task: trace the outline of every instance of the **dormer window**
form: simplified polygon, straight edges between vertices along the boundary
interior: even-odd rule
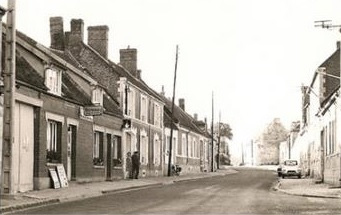
[[[49,92],[56,95],[61,95],[62,77],[62,71],[49,68],[45,72],[45,84],[48,88],[49,89],[48,92]]]
[[[97,87],[93,89],[92,94],[92,102],[93,104],[103,106],[103,90],[101,88]]]

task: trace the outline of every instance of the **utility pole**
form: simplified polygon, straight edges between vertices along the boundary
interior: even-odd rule
[[[212,137],[211,140],[212,144],[211,155],[211,172],[214,172],[214,127],[213,129],[214,125],[214,94],[212,91],[212,116],[211,129],[211,133]]]
[[[220,131],[221,133],[220,129],[221,117],[221,112],[219,112],[219,116],[218,129],[218,148],[217,152],[218,156],[217,165],[217,169],[221,168],[220,167],[220,149],[221,141],[220,143],[221,139],[221,136]]]
[[[2,193],[7,194],[13,194],[13,187],[12,183],[13,179],[12,166],[12,145],[14,142],[14,114],[15,102],[14,98],[15,90],[15,61],[16,39],[15,14],[15,0],[8,0],[8,4],[7,27],[6,31],[5,52],[5,69],[3,73],[4,79],[4,105],[3,128],[3,149],[2,154],[3,158],[2,171]]]
[[[1,132],[0,145],[0,172],[0,190],[2,186],[3,167],[2,169],[3,163],[3,158],[2,154],[3,148],[3,129],[1,129],[0,132]],[[5,14],[6,13],[6,9],[0,6],[0,24],[1,22],[0,31],[0,56],[2,60],[3,53],[2,46],[2,34],[3,36],[2,29],[2,18]],[[3,108],[3,99],[2,94],[4,93],[4,89],[2,77],[2,61],[1,59],[0,62],[0,93],[1,99],[0,97],[1,108]]]
[[[325,157],[325,152],[324,141],[321,140],[325,137],[322,137],[326,134],[322,131],[320,133],[321,144],[320,147],[321,148],[320,153],[321,153],[320,157],[321,161],[321,181],[324,182],[324,178],[325,162],[324,163]],[[341,25],[334,25],[330,23],[333,21],[329,20],[318,20],[320,21],[315,21],[315,27],[320,27],[324,29],[335,29],[335,28],[339,29],[339,32],[341,32]],[[341,75],[341,46],[339,49],[340,56],[339,60],[340,72],[340,77],[334,77],[340,79]],[[340,159],[340,165],[341,163],[341,157]],[[327,75],[327,73],[323,74],[326,75]],[[328,76],[330,76],[329,74]]]
[[[173,115],[174,109],[175,94],[176,80],[177,69],[178,55],[178,44],[176,47],[176,52],[175,69],[174,73],[173,90],[172,104],[171,117],[171,127],[170,136],[169,149],[168,166],[168,176],[171,176],[172,174],[172,154],[173,136],[173,121],[174,113]]]

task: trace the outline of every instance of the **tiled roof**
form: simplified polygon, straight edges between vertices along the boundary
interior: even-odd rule
[[[67,73],[63,73],[62,78],[62,96],[68,99],[75,101],[80,104],[85,105],[91,105],[91,98],[81,89],[78,86]]]
[[[122,112],[120,109],[120,107],[118,105],[109,95],[105,94],[104,96],[103,94],[103,105],[105,110],[104,112],[115,115],[116,116],[123,117]]]
[[[38,88],[45,91],[49,89],[44,85],[44,78],[37,73],[34,69],[24,58],[17,55],[16,58],[16,78],[17,80],[25,83],[33,87]]]
[[[178,106],[174,104],[174,111],[173,116],[176,121],[174,122],[177,122],[183,127],[196,133],[200,134],[205,135],[204,131],[201,131],[194,123],[195,119],[193,118],[187,113],[179,107]],[[169,114],[171,114],[172,106],[172,101],[171,101],[165,97],[160,95],[160,96],[165,104],[165,109],[169,109],[166,111],[165,110],[165,115]],[[169,116],[170,117],[172,115],[169,115]]]
[[[326,73],[335,76],[340,77],[340,49],[337,49],[333,54],[320,65],[320,67],[325,67],[326,69]],[[337,78],[326,75],[325,78],[325,89],[326,87],[325,98],[327,99],[335,90],[339,88],[340,84],[340,80]]]

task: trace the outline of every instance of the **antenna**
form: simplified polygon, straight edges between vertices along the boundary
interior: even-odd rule
[[[333,25],[332,22],[331,24],[332,20],[321,20],[313,22],[317,24],[313,25],[316,27],[327,28],[325,29],[330,29],[330,30],[334,28],[341,28],[341,25]]]

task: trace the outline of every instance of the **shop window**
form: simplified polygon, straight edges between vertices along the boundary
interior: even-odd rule
[[[61,123],[52,120],[48,120],[47,125],[47,135],[46,158],[48,163],[61,163]]]
[[[119,136],[115,136],[115,138],[113,138],[113,165],[114,167],[118,167],[122,166],[122,154],[121,137]]]
[[[103,133],[101,132],[95,131],[94,134],[93,151],[93,165],[96,166],[102,166],[104,165],[103,150]]]

